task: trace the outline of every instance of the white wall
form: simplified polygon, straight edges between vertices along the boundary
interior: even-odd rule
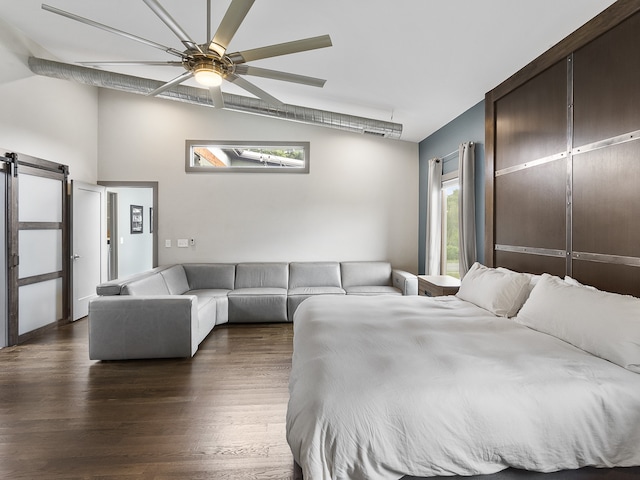
[[[0,117],[0,148],[13,152],[21,153],[70,166],[70,178],[92,183],[97,182],[97,171],[98,89],[66,81],[33,75],[27,66],[27,59],[30,53],[45,57],[47,54],[8,25],[0,21],[0,63],[3,67],[0,71],[0,103],[2,110]]]
[[[417,272],[418,204],[418,144],[389,140],[279,120],[101,89],[99,93],[99,181],[159,181],[159,263],[206,261],[237,262],[248,261],[372,260],[385,258],[398,267]],[[185,143],[186,139],[307,141],[311,143],[310,174],[251,174],[245,173],[185,174]],[[177,238],[195,238],[196,246],[187,248],[176,248]],[[172,248],[164,247],[165,239],[172,239]]]
[[[149,210],[153,203],[153,190],[149,188],[120,188],[108,187],[107,191],[118,193],[118,233],[117,238],[113,238],[111,242],[118,242],[118,277],[124,277],[148,270],[153,267],[153,236],[150,231]],[[130,205],[143,206],[143,232],[139,234],[132,234],[130,227]]]

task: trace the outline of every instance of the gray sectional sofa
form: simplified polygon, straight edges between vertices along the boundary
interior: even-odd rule
[[[273,262],[227,264],[215,263],[181,264],[164,266],[130,277],[101,284],[97,288],[98,297],[89,303],[89,354],[91,359],[104,360],[181,357],[192,357],[199,345],[215,326],[223,323],[292,322],[295,311],[304,299],[316,295],[417,295],[417,277],[410,273],[392,268],[389,262]]]

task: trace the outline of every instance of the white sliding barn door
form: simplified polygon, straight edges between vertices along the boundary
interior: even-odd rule
[[[18,236],[19,254],[19,336],[63,319],[63,224],[63,182],[59,179],[42,176],[39,172],[19,167],[19,232]]]
[[[100,283],[107,280],[106,229],[106,187],[72,181],[72,245],[71,249],[72,273],[73,321],[77,320],[88,315],[88,304],[90,299],[96,297],[96,286]]]
[[[54,326],[60,321],[69,319],[69,247],[67,209],[67,178],[68,170],[67,166],[19,154],[7,154],[11,159],[7,214],[8,218],[7,250],[8,266],[8,343],[12,345],[24,341],[42,328]]]

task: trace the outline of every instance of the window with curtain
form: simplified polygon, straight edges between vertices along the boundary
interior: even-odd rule
[[[436,157],[429,160],[427,195],[427,209],[425,275],[448,275],[459,279],[465,274],[476,259],[475,204],[475,190],[474,186],[475,168],[475,145],[472,141],[460,144],[458,150],[440,158]]]

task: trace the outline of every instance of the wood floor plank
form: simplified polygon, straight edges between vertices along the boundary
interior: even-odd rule
[[[88,356],[86,319],[42,334],[22,345],[0,350],[0,478],[31,479],[182,479],[284,480],[293,478],[293,464],[285,436],[285,419],[292,350],[292,328],[291,324],[218,326],[201,345],[197,355],[191,359],[145,360],[113,362],[90,361]]]

